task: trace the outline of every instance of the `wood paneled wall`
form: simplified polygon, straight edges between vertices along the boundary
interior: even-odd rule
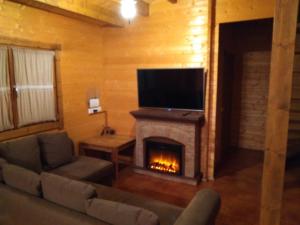
[[[135,120],[129,113],[130,111],[138,108],[137,82],[137,68],[167,68],[206,67],[207,43],[207,38],[208,0],[185,0],[179,1],[176,5],[164,0],[155,0],[151,5],[151,9],[150,18],[138,17],[134,21],[127,25],[125,29],[109,28],[104,28],[104,65],[105,77],[103,82],[104,86],[104,91],[102,96],[104,107],[108,112],[108,117],[109,125],[116,129],[117,133],[134,135],[135,131]]]
[[[129,115],[129,111],[137,108],[137,93],[136,68],[177,67],[193,67],[206,66],[207,40],[207,18],[208,4],[207,0],[180,0],[176,5],[164,0],[155,0],[151,6],[150,17],[139,17],[124,28],[101,28],[93,25],[6,1],[0,1],[0,35],[44,42],[56,42],[62,45],[61,60],[61,66],[65,128],[76,141],[96,134],[103,124],[103,115],[87,116],[87,93],[95,89],[99,90],[101,99],[104,107],[108,112],[109,124],[122,134],[134,134],[134,119]],[[213,49],[214,55],[212,62],[214,67],[210,74],[209,89],[211,93],[210,103],[210,110],[205,110],[211,113],[205,117],[210,118],[208,144],[208,161],[209,173],[203,175],[212,179],[214,171],[214,157],[216,138],[216,114],[218,37],[219,23],[272,17],[274,0],[218,0],[217,5],[215,33]],[[206,143],[203,139],[201,143]]]
[[[242,21],[267,18],[273,17],[275,0],[216,0],[216,20],[217,24],[222,23]]]
[[[129,111],[138,108],[137,97],[136,68],[143,68],[170,67],[185,67],[206,66],[207,46],[207,10],[208,2],[205,0],[184,0],[180,1],[176,4],[170,4],[166,1],[158,0],[151,5],[151,16],[148,18],[138,18],[124,29],[108,28],[104,28],[104,65],[105,77],[103,83],[104,88],[102,97],[104,106],[109,113],[109,124],[116,129],[118,133],[125,134],[134,134],[134,119],[129,115]],[[273,15],[274,0],[254,0],[250,1],[242,0],[218,0],[216,10],[215,42],[212,50],[214,54],[212,61],[214,65],[213,69],[210,74],[209,88],[210,92],[209,104],[210,110],[206,109],[206,113],[211,112],[205,118],[209,117],[208,146],[201,146],[208,149],[208,156],[207,174],[203,174],[205,178],[213,179],[214,171],[214,156],[216,148],[216,125],[217,77],[218,39],[219,25],[220,23],[263,18],[271,18]],[[202,138],[202,143],[206,143]]]
[[[205,67],[206,57],[207,29],[207,0],[183,0],[176,4],[172,4],[164,0],[157,0],[151,4],[151,16],[147,18],[140,17],[136,19],[124,29],[112,28],[104,28],[104,68],[105,72],[103,100],[105,109],[109,111],[109,124],[116,129],[118,133],[127,134],[134,134],[134,120],[129,113],[130,110],[134,110],[138,107],[137,84],[136,78],[138,68],[156,68],[191,67]]]
[[[87,113],[87,94],[92,90],[100,90],[101,88],[103,54],[102,32],[100,27],[36,9],[20,5],[12,2],[4,1],[0,6],[0,35],[15,38],[20,38],[32,41],[61,44],[62,48],[60,55],[60,65],[62,85],[64,120],[65,128],[76,142],[83,138],[95,135],[102,127],[104,121],[102,115],[89,116]]]

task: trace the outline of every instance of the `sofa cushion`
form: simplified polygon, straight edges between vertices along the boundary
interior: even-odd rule
[[[1,148],[1,155],[10,163],[15,164],[20,166],[34,171],[40,173],[42,168],[41,163],[40,154],[40,150],[37,138],[36,136],[29,136],[22,138],[18,139],[4,143],[2,143]]]
[[[43,162],[46,166],[48,169],[52,169],[68,163],[72,161],[73,155],[73,142],[68,136],[66,132],[57,132],[55,133],[45,133],[38,135],[39,142],[41,147],[41,153]]]
[[[5,159],[1,158],[0,159],[0,182],[3,182],[3,176],[2,171],[4,164],[7,164],[7,161]]]
[[[111,224],[116,225],[158,225],[159,223],[158,216],[152,212],[142,208],[125,204],[107,200],[94,198],[95,199],[90,199],[86,201],[86,210],[87,214],[98,219]]]
[[[40,176],[36,173],[30,170],[15,165],[9,164],[4,164],[2,171],[3,173],[3,178],[6,184],[9,186],[36,196],[41,196],[41,189]]]
[[[96,196],[96,192],[95,188],[91,185],[81,182],[49,173],[43,172],[41,175],[41,179],[43,194],[44,198],[50,201],[66,207],[80,212],[85,212],[85,201],[88,199]]]
[[[85,180],[93,182],[97,182],[98,181],[102,178],[113,174],[113,166],[112,162],[111,162],[104,160],[93,158],[92,157],[80,156],[74,161],[73,162],[50,171],[52,173],[58,174],[59,175],[68,177],[74,179],[81,180]]]

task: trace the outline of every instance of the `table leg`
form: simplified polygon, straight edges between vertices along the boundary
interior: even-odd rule
[[[118,180],[119,174],[119,168],[118,155],[118,151],[112,151],[112,162],[114,163],[115,169],[115,179]]]
[[[84,146],[81,144],[79,144],[79,153],[80,155],[84,155],[85,157],[86,154]]]

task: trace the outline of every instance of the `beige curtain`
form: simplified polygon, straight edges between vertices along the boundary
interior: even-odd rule
[[[10,88],[9,80],[8,67],[8,55],[7,48],[5,47],[0,47],[0,132],[6,130],[11,129],[13,128],[12,117],[11,98],[10,93],[11,95]]]
[[[13,48],[14,67],[17,95],[18,117],[18,126],[22,126],[35,123],[49,121],[56,121],[54,86],[53,88],[54,78],[54,59],[55,51],[36,50],[23,48]]]

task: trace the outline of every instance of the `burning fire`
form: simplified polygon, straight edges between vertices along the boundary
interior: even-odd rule
[[[178,172],[179,170],[179,165],[178,161],[175,156],[170,155],[160,154],[161,155],[153,156],[151,157],[150,161],[149,166],[151,169],[158,170],[163,172],[174,173],[174,174]]]

